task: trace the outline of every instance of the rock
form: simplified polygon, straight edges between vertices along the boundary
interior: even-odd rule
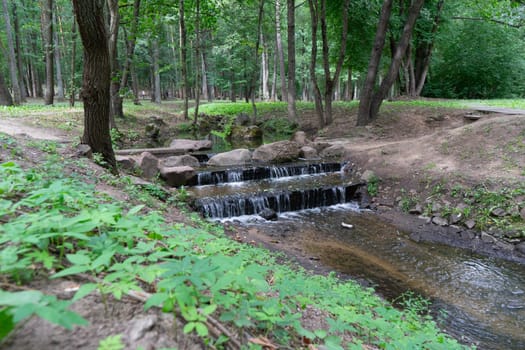
[[[248,126],[234,125],[231,130],[230,134],[228,135],[228,139],[231,143],[235,145],[239,145],[248,144],[248,146],[253,144],[260,145],[263,139],[263,131],[257,126]]]
[[[496,208],[491,211],[491,215],[497,217],[502,217],[507,215],[507,213],[504,209],[500,208]]]
[[[148,152],[143,152],[140,156],[138,162],[139,165],[142,171],[143,178],[144,177],[150,179],[155,177],[158,174],[159,170],[159,159],[150,153]]]
[[[476,237],[474,233],[472,232],[466,231],[462,231],[460,234],[461,238],[467,240],[471,240],[475,238]]]
[[[432,223],[433,223],[440,226],[448,226],[448,220],[442,217],[438,216],[434,216],[432,219]]]
[[[241,113],[236,117],[235,122],[235,124],[241,126],[247,126],[249,125],[251,120],[249,115],[245,113]]]
[[[419,215],[421,216],[418,216],[419,219],[424,220],[426,224],[430,224],[432,222],[432,218],[427,216]]]
[[[300,150],[300,157],[306,159],[314,159],[318,158],[318,154],[316,149],[312,147],[308,146],[302,146]]]
[[[318,153],[320,153],[325,149],[331,146],[331,144],[326,142],[319,141],[315,141],[315,142],[308,144],[312,147],[316,149]]]
[[[498,240],[498,241],[495,242],[495,247],[498,249],[503,250],[509,252],[513,251],[515,248],[515,246],[513,244]]]
[[[374,172],[370,170],[365,170],[361,176],[360,179],[363,181],[368,182],[375,178],[376,176]]]
[[[143,338],[146,333],[151,330],[155,326],[158,321],[157,317],[154,315],[150,315],[145,317],[136,319],[133,321],[126,332],[130,341],[135,342]]]
[[[523,254],[525,254],[525,242],[520,242],[522,243],[517,244],[515,247],[516,250]]]
[[[191,167],[187,166],[179,166],[177,167],[162,167],[160,170],[160,175],[163,180],[170,186],[174,187],[181,186],[185,185],[195,174],[195,170]]]
[[[86,144],[80,144],[76,147],[75,156],[78,157],[83,157],[92,158],[92,154],[93,156],[92,150],[90,146]]]
[[[137,165],[137,163],[135,159],[129,156],[120,156],[116,155],[116,161],[119,167],[127,171],[133,171]]]
[[[217,154],[210,158],[207,164],[210,165],[220,166],[241,165],[248,163],[252,160],[252,156],[251,152],[247,149],[238,149],[230,151]]]
[[[463,116],[466,120],[475,121],[480,119],[481,117],[482,116],[478,114],[468,113]]]
[[[495,238],[489,234],[485,232],[481,232],[481,240],[485,243],[487,243],[492,244],[496,242],[496,238]]]
[[[343,144],[334,144],[324,149],[320,152],[320,156],[323,158],[340,158],[344,157],[347,153],[347,151]]]
[[[180,139],[176,139],[171,142],[169,147],[174,149],[186,151],[196,151],[200,150],[211,149],[212,147],[212,141],[208,140],[200,140]]]
[[[436,213],[440,212],[442,208],[441,204],[440,204],[436,202],[432,203],[432,209],[431,207],[432,213]]]
[[[166,124],[160,117],[156,116],[151,116],[149,121],[148,124],[146,124],[145,128],[146,136],[152,139],[156,140],[160,137],[162,129],[166,127]]]
[[[278,220],[278,214],[274,210],[268,208],[264,209],[260,212],[257,214],[266,220],[270,221],[274,221]]]
[[[423,211],[422,208],[421,204],[417,203],[415,207],[409,210],[409,214],[416,215],[421,215]]]
[[[465,227],[469,228],[467,229],[472,229],[474,228],[476,224],[474,220],[470,219],[465,222]]]
[[[197,158],[190,155],[184,155],[180,156],[174,156],[168,157],[162,160],[161,161],[161,166],[164,167],[173,167],[184,166],[197,167],[200,165],[198,160]]]
[[[449,222],[452,225],[456,224],[460,222],[462,218],[462,214],[458,213],[460,214],[454,214],[450,215]]]
[[[525,220],[525,207],[523,208],[522,208],[520,212],[520,216],[522,220]]]
[[[305,132],[303,131],[298,131],[294,133],[290,140],[297,143],[302,146],[306,145],[308,142],[308,140]]]
[[[260,146],[253,153],[252,158],[253,160],[262,162],[281,163],[295,161],[299,158],[300,152],[300,148],[298,143],[291,141],[279,141],[276,142]]]

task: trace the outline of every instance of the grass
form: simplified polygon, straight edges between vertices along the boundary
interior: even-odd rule
[[[64,167],[70,161],[62,159],[56,154],[51,154],[46,161],[28,171],[13,162],[0,163],[0,277],[10,285],[27,285],[34,277],[73,278],[78,274],[91,275],[94,282],[83,284],[72,300],[78,300],[97,289],[107,303],[111,303],[109,296],[119,299],[129,290],[141,290],[140,282],[149,284],[155,292],[145,304],[145,308],[161,306],[165,312],[183,317],[186,321],[183,332],[197,334],[210,346],[221,348],[226,339],[213,337],[205,321],[212,316],[237,334],[246,333],[268,337],[273,344],[284,347],[299,348],[313,343],[331,349],[361,349],[363,344],[381,348],[404,349],[412,348],[457,349],[463,347],[440,331],[422,304],[412,297],[407,298],[405,311],[400,311],[375,295],[372,289],[362,287],[352,281],[342,282],[333,275],[325,276],[312,275],[300,268],[282,263],[283,258],[263,249],[235,242],[225,236],[222,227],[205,221],[193,214],[194,225],[168,224],[159,211],[151,211],[139,203],[120,202],[97,192],[88,179],[103,180],[127,188],[127,181],[107,174],[95,174],[84,161],[68,164],[82,171],[65,177]],[[87,323],[80,316],[68,310],[71,301],[62,301],[34,290],[18,291],[14,290],[0,290],[0,338],[12,331],[17,323],[34,314],[67,328]],[[305,308],[315,308],[326,316],[326,329],[307,328],[302,321]],[[36,144],[37,148],[43,149],[44,145]]]

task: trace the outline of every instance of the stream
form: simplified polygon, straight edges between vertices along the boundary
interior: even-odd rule
[[[509,262],[476,255],[466,251],[437,244],[417,243],[409,239],[408,235],[381,221],[374,213],[359,210],[355,198],[356,188],[344,183],[336,169],[331,169],[325,173],[321,171],[287,174],[286,169],[272,172],[281,175],[273,178],[245,182],[236,175],[233,183],[229,183],[226,176],[224,183],[190,188],[190,193],[199,199],[197,208],[203,215],[216,220],[231,221],[241,225],[254,225],[263,233],[278,236],[280,232],[287,232],[282,244],[292,245],[308,256],[315,257],[319,264],[346,276],[373,286],[380,295],[392,301],[408,291],[412,291],[432,301],[431,310],[441,328],[446,332],[463,343],[476,345],[480,349],[525,349],[525,266]],[[279,213],[279,221],[265,221],[253,213],[268,207]],[[295,206],[281,204],[288,201],[297,202]],[[342,227],[341,223],[352,224],[352,229]],[[246,211],[251,205],[254,209]]]

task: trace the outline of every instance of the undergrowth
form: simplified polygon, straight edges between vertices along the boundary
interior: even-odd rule
[[[211,336],[206,320],[212,316],[233,331],[242,344],[249,344],[245,335],[266,336],[274,343],[289,348],[306,347],[310,344],[323,344],[329,349],[362,349],[363,343],[383,349],[452,349],[463,347],[442,333],[427,313],[422,314],[420,304],[400,311],[376,296],[372,289],[365,289],[353,282],[341,282],[334,275],[324,276],[312,275],[301,269],[277,262],[277,257],[268,251],[232,241],[224,235],[220,226],[198,219],[198,227],[166,223],[162,215],[143,206],[131,206],[99,194],[79,176],[63,177],[63,168],[55,160],[32,170],[25,170],[12,161],[0,164],[0,276],[3,282],[0,294],[0,340],[11,332],[17,324],[33,314],[67,328],[88,323],[80,315],[68,310],[71,303],[84,297],[94,290],[99,291],[107,303],[111,303],[110,295],[118,299],[131,290],[141,291],[145,282],[155,291],[144,305],[146,309],[157,306],[186,320],[184,333],[196,332],[210,347],[222,348],[228,338]],[[59,300],[36,290],[20,290],[20,286],[27,285],[35,278],[59,278],[90,275],[93,282],[83,284],[70,301]],[[302,322],[303,312],[309,306],[326,313],[327,329],[306,329]],[[251,344],[248,348],[259,348]]]

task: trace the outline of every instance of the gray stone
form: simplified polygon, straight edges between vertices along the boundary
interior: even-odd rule
[[[91,158],[93,154],[90,146],[86,144],[79,144],[76,148],[75,156],[78,157],[84,157]]]
[[[303,131],[298,131],[294,133],[290,140],[297,143],[302,146],[306,145],[308,142],[308,140],[305,132]]]
[[[361,176],[360,179],[363,181],[368,182],[375,178],[376,176],[374,172],[370,170],[365,170]]]
[[[320,153],[325,149],[331,146],[331,144],[326,142],[320,141],[315,141],[315,142],[308,144],[313,147],[317,150],[318,153]]]
[[[278,215],[274,210],[268,208],[264,209],[260,212],[257,214],[266,220],[273,221],[279,220],[278,219]]]
[[[475,238],[476,237],[474,233],[472,232],[466,231],[462,231],[460,234],[460,235],[462,239],[471,240]]]
[[[515,247],[516,250],[523,254],[525,254],[525,242],[520,242],[522,243],[517,244]]]
[[[320,156],[324,158],[341,158],[345,156],[348,153],[344,145],[340,144],[336,144],[328,147],[324,149],[320,152]]]
[[[250,126],[246,126],[236,125],[232,127],[230,135],[228,135],[228,140],[234,144],[238,144],[240,145],[248,143],[249,145],[254,144],[261,145],[263,138],[263,133],[262,129],[254,125]]]
[[[128,171],[132,171],[137,167],[137,163],[135,159],[129,156],[120,156],[116,155],[116,161],[118,165],[120,168]]]
[[[495,247],[498,249],[503,250],[508,252],[512,252],[515,248],[515,247],[513,244],[498,240],[498,241],[495,242]]]
[[[238,149],[230,151],[217,154],[210,158],[207,165],[223,166],[238,165],[242,165],[248,163],[252,160],[252,156],[251,152],[247,149]]]
[[[248,126],[250,124],[251,120],[249,115],[245,113],[241,113],[236,117],[235,121],[236,125],[244,126]]]
[[[171,142],[169,147],[174,149],[186,151],[194,151],[210,149],[212,148],[212,141],[208,140],[201,140],[179,139],[175,139]]]
[[[318,154],[316,149],[312,147],[308,146],[302,146],[300,150],[300,157],[306,159],[314,159],[318,158]]]
[[[289,162],[294,161],[298,159],[300,154],[300,148],[298,143],[291,141],[280,141],[260,146],[253,152],[252,159],[256,161],[264,162],[279,163]]]
[[[432,209],[431,209],[433,213],[436,213],[441,211],[442,207],[442,205],[436,202],[432,203]]]
[[[492,244],[496,242],[496,238],[485,232],[481,232],[481,240],[485,243],[487,243]]]
[[[504,209],[500,208],[496,208],[491,211],[491,215],[497,217],[502,217],[507,215],[507,213]]]
[[[449,222],[451,225],[459,223],[462,219],[462,214],[460,213],[456,214],[454,214],[450,215]]]
[[[181,156],[171,156],[161,160],[161,166],[164,167],[171,167],[184,166],[197,167],[200,165],[198,159],[190,155],[183,155]]]
[[[177,167],[162,167],[160,170],[160,175],[163,180],[170,186],[174,187],[181,186],[185,185],[195,174],[195,170],[191,167],[187,166],[179,166]]]
[[[136,319],[133,321],[126,332],[129,338],[133,343],[143,338],[145,334],[151,330],[155,326],[158,321],[157,317],[154,315],[150,315],[148,316]]]
[[[432,218],[427,216],[419,215],[421,216],[418,216],[419,219],[424,220],[426,224],[430,224],[432,222]]]
[[[413,215],[421,215],[423,211],[422,208],[421,204],[417,203],[415,207],[409,210],[409,213]]]
[[[434,216],[432,219],[432,223],[433,223],[440,226],[448,226],[448,220],[442,217],[438,216]]]
[[[143,178],[144,177],[150,179],[155,177],[158,174],[159,170],[159,159],[150,153],[148,152],[143,152],[140,156],[138,162],[139,165],[142,171]]]
[[[474,228],[476,224],[474,220],[470,219],[465,222],[465,227],[469,228],[467,229],[472,229]]]

